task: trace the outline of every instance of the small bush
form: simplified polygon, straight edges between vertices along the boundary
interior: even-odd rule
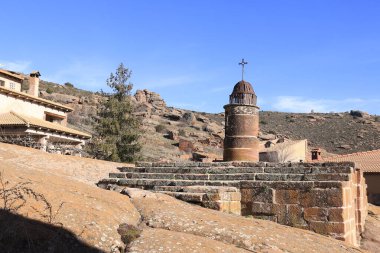
[[[262,121],[261,119],[260,124],[265,125],[267,124],[267,122],[263,120]]]
[[[186,137],[186,131],[183,129],[179,129],[178,134],[179,136]]]
[[[140,237],[142,230],[132,225],[131,225],[124,223],[122,224],[120,224],[118,229],[117,230],[121,237],[121,241],[122,240],[124,244],[128,245],[133,241],[139,237]]]
[[[72,84],[73,83],[68,82],[64,83],[65,86],[69,88],[74,88],[74,85]]]
[[[46,91],[48,94],[52,94],[53,92],[52,88],[50,87],[49,86],[46,90]]]
[[[160,125],[155,126],[155,128],[156,132],[161,133],[166,133],[167,131],[167,129],[165,125],[160,124]]]

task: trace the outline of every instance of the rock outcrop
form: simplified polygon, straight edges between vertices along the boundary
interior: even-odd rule
[[[345,154],[376,149],[380,148],[380,117],[370,115],[364,111],[353,111],[345,113],[296,113],[260,112],[260,131],[259,139],[266,142],[270,141],[275,143],[279,140],[288,139],[294,140],[307,139],[310,146],[325,149],[327,153]],[[168,107],[159,94],[145,89],[136,91],[135,95],[131,97],[135,107],[135,115],[142,118],[144,133],[142,154],[146,160],[157,161],[162,160],[162,156],[168,161],[179,161],[186,157],[191,157],[191,154],[185,154],[173,146],[178,144],[178,140],[166,139],[166,132],[178,133],[179,136],[190,138],[197,148],[204,153],[216,154],[220,159],[222,155],[224,132],[224,113],[216,114],[196,112],[177,108]],[[41,97],[62,103],[74,108],[73,112],[68,115],[68,121],[71,127],[92,133],[92,126],[96,112],[96,106],[102,98],[99,94],[41,81]],[[167,129],[160,134],[154,130],[159,125],[163,126]],[[160,151],[155,150],[155,146],[160,146]],[[49,89],[49,93],[45,91]]]

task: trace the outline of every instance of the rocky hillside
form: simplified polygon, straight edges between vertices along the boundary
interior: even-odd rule
[[[15,197],[17,201],[4,202],[4,195],[0,193],[0,252],[121,252],[127,243],[128,252],[275,252],[365,252],[340,241],[304,230],[283,226],[273,222],[223,213],[182,202],[167,195],[135,189],[128,189],[128,196],[95,187],[95,183],[109,171],[115,171],[118,164],[84,158],[63,156],[23,147],[0,143],[0,159],[1,183],[0,192],[6,190],[8,196]],[[367,233],[372,246],[376,248],[372,236],[377,230]]]
[[[189,159],[193,154],[198,157],[221,158],[224,134],[224,113],[213,114],[168,107],[159,94],[146,90],[138,90],[132,98],[135,105],[135,114],[141,118],[145,132],[143,139],[143,156],[145,160],[178,160]],[[269,112],[260,112],[260,125],[261,131],[259,136],[262,142],[270,141],[275,142],[290,139],[294,140],[307,139],[310,147],[319,147],[325,149],[329,153],[343,154],[376,149],[380,149],[380,116],[370,115],[364,112],[354,111],[343,113],[302,113],[285,113]],[[98,94],[76,89],[72,86],[41,82],[41,97],[53,100],[71,106],[75,110],[69,114],[68,122],[74,127],[91,133],[92,116],[96,114],[96,107],[102,97]]]

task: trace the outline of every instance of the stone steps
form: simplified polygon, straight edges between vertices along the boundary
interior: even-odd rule
[[[278,165],[274,167],[260,166],[249,167],[237,166],[225,166],[201,167],[186,165],[187,166],[171,167],[164,166],[156,167],[118,167],[119,171],[123,173],[159,173],[182,174],[222,174],[255,173],[287,174],[335,174],[339,173],[348,174],[353,172],[352,167],[348,166],[337,166],[325,164],[325,167],[316,167],[306,166],[301,164],[296,167],[291,167],[281,164],[281,166]]]
[[[316,181],[314,180],[323,181],[350,181],[350,175],[343,173],[334,173],[312,174],[291,174],[269,173],[238,173],[214,174],[202,173],[198,174],[188,173],[159,173],[125,172],[120,172],[118,173],[110,173],[109,176],[110,179],[146,179],[175,180],[214,181],[247,181],[251,180],[260,181]]]
[[[208,208],[234,214],[241,215],[241,194],[239,190],[235,187],[213,186],[156,186],[152,189],[156,192],[167,194],[180,200],[199,205]]]

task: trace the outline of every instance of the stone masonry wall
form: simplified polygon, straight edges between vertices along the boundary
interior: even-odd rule
[[[242,182],[241,186],[242,204],[242,214],[246,215],[250,214],[258,218],[267,219],[286,225],[299,228],[308,229],[321,234],[328,235],[355,245],[359,245],[360,233],[363,232],[365,217],[367,212],[366,187],[361,174],[360,170],[354,170],[353,167],[334,167],[317,167],[311,168],[310,174],[305,174],[304,180],[311,180],[309,181],[294,181],[290,180],[286,183],[277,180],[288,179],[296,177],[294,173],[298,172],[296,168],[289,168],[288,170],[278,169],[285,172],[275,176],[270,176],[266,179],[271,181]],[[319,174],[327,171],[337,173],[329,174]],[[268,170],[276,170],[274,167]]]
[[[345,241],[354,245],[358,245],[360,241],[360,234],[363,230],[367,209],[366,184],[361,170],[353,163],[346,162],[342,163],[283,163],[223,162],[219,163],[140,163],[134,168],[120,168],[121,173],[111,173],[109,178],[100,181],[98,185],[108,189],[110,184],[120,187],[135,187],[148,190],[163,191],[178,191],[180,187],[194,186],[201,187],[204,191],[208,186],[221,187],[235,187],[240,190],[241,198],[241,214],[274,221],[282,224],[309,230]],[[172,193],[173,197],[181,193]],[[224,208],[213,208],[219,210]],[[203,206],[207,207],[207,202]],[[211,199],[205,198],[204,201]]]

